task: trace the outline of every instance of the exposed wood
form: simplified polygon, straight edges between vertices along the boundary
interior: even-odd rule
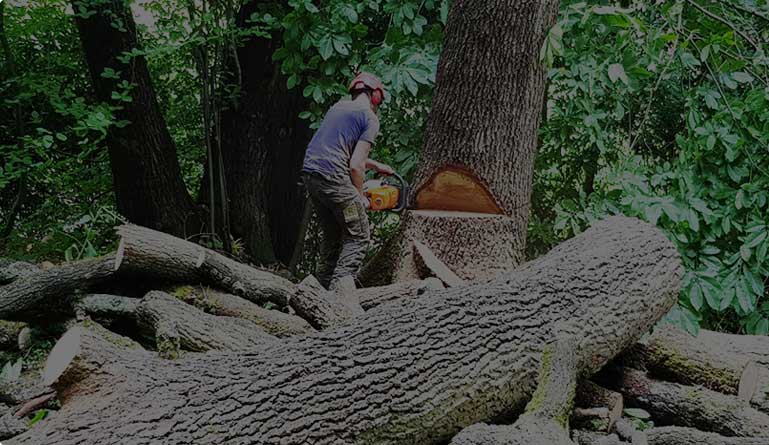
[[[282,307],[287,306],[288,298],[293,294],[295,286],[289,281],[274,274],[248,266],[197,244],[174,237],[170,235],[135,225],[125,225],[118,228],[118,233],[122,238],[118,253],[117,267],[122,271],[140,273],[144,276],[184,283],[204,283],[221,288],[255,303],[272,302]]]
[[[457,276],[451,269],[438,259],[436,255],[426,246],[417,240],[413,240],[414,251],[413,252],[415,263],[423,275],[438,277],[448,288],[462,286],[467,283]]]
[[[200,352],[212,350],[245,350],[274,342],[276,339],[251,322],[238,318],[214,316],[203,312],[163,292],[154,291],[147,294],[136,307],[136,315],[139,325],[156,336],[157,350],[167,357],[178,357],[178,349]]]
[[[769,415],[753,408],[733,396],[720,393],[701,387],[696,387],[652,380],[640,371],[624,369],[620,390],[629,406],[642,408],[652,414],[656,424],[690,427],[706,431],[710,431],[729,436],[760,436],[769,431]]]
[[[115,260],[113,255],[105,257],[69,263],[33,274],[22,277],[6,285],[0,287],[0,319],[20,321],[25,321],[54,318],[59,315],[71,312],[71,307],[69,299],[75,291],[84,291],[112,277],[115,269]]]
[[[464,430],[452,439],[451,445],[528,445],[534,443],[557,445],[573,445],[568,432],[568,419],[574,403],[577,377],[577,341],[572,338],[563,338],[545,346],[540,367],[537,387],[522,416],[511,426],[504,426],[481,424],[474,425]]]
[[[126,433],[153,444],[248,442],[254,444],[311,443],[319,445],[340,443],[444,444],[463,427],[518,411],[532,398],[543,349],[554,336],[554,327],[579,343],[575,358],[580,375],[590,375],[632,344],[677,302],[683,270],[676,248],[655,226],[615,216],[554,249],[554,251],[492,282],[429,293],[422,297],[370,311],[334,329],[246,351],[190,354],[170,364],[151,353],[125,349],[103,340],[99,349],[81,340],[87,335],[76,328],[59,342],[80,346],[61,349],[58,344],[52,355],[70,359],[52,373],[65,403],[57,415],[15,439],[13,444],[106,444],[125,442]],[[65,385],[66,377],[80,376],[75,385]],[[56,354],[56,349],[74,350],[76,353]]]
[[[684,331],[673,326],[665,326],[657,329],[639,353],[646,368],[655,376],[684,384],[704,386],[715,391],[736,395],[742,382],[744,392],[752,392],[751,405],[769,414],[769,337],[725,334],[702,330],[697,337],[693,337]]]
[[[436,278],[430,278],[423,280],[417,280],[402,282],[387,286],[379,287],[364,288],[356,290],[356,297],[359,301],[363,309],[367,311],[375,308],[381,305],[405,299],[416,298],[431,290],[441,290],[445,288],[442,282]]]
[[[308,334],[316,331],[308,322],[299,317],[276,310],[266,309],[240,297],[202,286],[180,286],[167,290],[173,296],[210,314],[219,316],[240,318],[252,322],[269,334],[279,337],[285,337]]]
[[[41,395],[22,404],[16,411],[14,415],[19,418],[23,417],[41,408],[56,397],[55,393],[53,391]]]
[[[315,329],[324,330],[340,324],[364,313],[363,309],[354,294],[343,295],[328,291],[320,284],[314,276],[308,276],[297,288],[295,295],[289,301],[290,305],[298,315],[308,321]]]
[[[577,428],[584,426],[586,423],[590,423],[593,430],[607,432],[612,431],[616,422],[621,418],[624,407],[624,401],[621,394],[602,387],[590,381],[585,380],[580,382],[577,391],[576,402],[576,406],[584,409],[580,411],[576,410],[572,418],[572,424],[576,423]]]
[[[454,167],[445,167],[438,170],[433,176],[418,192],[416,196],[416,208],[423,210],[441,210],[493,214],[503,214],[502,210],[478,177],[468,170]]]

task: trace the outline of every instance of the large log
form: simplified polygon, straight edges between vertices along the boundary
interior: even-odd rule
[[[113,255],[101,258],[68,263],[57,267],[22,276],[10,283],[0,287],[0,319],[19,321],[27,321],[53,317],[59,314],[65,314],[71,311],[70,298],[72,294],[79,290],[86,290],[111,278],[115,271],[115,260]]]
[[[199,245],[170,235],[135,225],[125,225],[118,228],[121,240],[116,257],[117,267],[121,270],[178,283],[203,283],[218,287],[256,303],[270,302],[286,307],[289,297],[294,293],[295,287],[291,282],[272,273],[254,268]]]
[[[436,278],[429,278],[424,280],[416,280],[397,283],[388,286],[358,289],[355,294],[363,309],[367,311],[384,304],[404,299],[415,298],[420,296],[431,290],[441,290],[445,288],[440,280]]]
[[[648,370],[654,375],[687,385],[701,385],[713,390],[730,394],[738,394],[741,382],[749,387],[747,397],[756,408],[769,414],[769,336],[732,335],[702,330],[696,338],[674,326],[665,326],[656,330],[642,350],[643,359]],[[755,375],[749,375],[752,367]],[[746,382],[743,377],[753,381]]]
[[[620,390],[629,406],[642,408],[651,413],[656,424],[689,427],[717,433],[728,436],[739,436],[748,437],[765,435],[769,429],[769,415],[752,408],[748,404],[734,396],[720,393],[701,387],[695,387],[666,382],[656,381],[649,378],[643,372],[630,369],[624,369]]]
[[[311,333],[316,331],[308,322],[299,317],[276,310],[266,309],[238,296],[221,292],[210,288],[199,286],[181,286],[168,290],[173,296],[210,314],[220,316],[240,318],[247,320],[255,324],[268,333],[277,337],[286,337]]]
[[[55,417],[12,440],[11,444],[118,444],[130,436],[133,443],[196,443],[431,444],[444,443],[466,426],[519,411],[532,397],[543,348],[557,333],[573,337],[579,346],[575,360],[580,375],[590,375],[633,343],[676,303],[683,271],[676,248],[653,226],[633,219],[613,217],[554,249],[551,253],[493,281],[428,294],[361,315],[335,329],[303,337],[295,337],[248,352],[193,354],[170,364],[145,351],[114,355],[114,343],[70,333],[66,336],[74,351],[73,364],[106,364],[106,368],[77,370],[81,382],[73,388],[57,384],[57,390],[68,393],[61,411]],[[65,370],[69,367],[60,359],[57,369]]]
[[[705,432],[690,428],[674,427],[661,427],[648,429],[645,432],[649,445],[769,445],[769,431],[766,431],[763,437],[727,437],[712,433]]]
[[[297,292],[290,298],[289,303],[299,316],[305,319],[315,328],[319,330],[327,329],[340,324],[365,312],[360,305],[354,292],[350,295],[326,290],[317,280],[314,276],[310,275],[297,286]]]
[[[166,357],[174,358],[178,355],[179,349],[201,352],[212,350],[243,350],[264,345],[275,341],[275,337],[268,334],[255,324],[239,318],[214,316],[203,312],[190,305],[178,300],[163,292],[154,291],[147,294],[138,305],[136,309],[136,316],[138,325],[155,336],[157,349]]]
[[[535,444],[562,445],[574,445],[569,436],[568,428],[569,414],[574,404],[577,376],[576,350],[577,344],[573,338],[565,338],[546,346],[543,352],[537,388],[524,413],[512,426],[489,425],[481,423],[465,429],[452,440],[451,445],[526,445]]]
[[[35,265],[24,262],[0,262],[0,285],[4,285],[16,280],[16,279],[31,275],[38,272],[39,268]]]

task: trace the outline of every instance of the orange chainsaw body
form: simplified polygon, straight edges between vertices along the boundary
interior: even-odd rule
[[[408,185],[402,177],[396,174],[391,177],[380,180],[376,180],[368,181],[364,186],[365,193],[370,202],[370,210],[375,211],[387,211],[402,212],[406,207],[410,190]]]

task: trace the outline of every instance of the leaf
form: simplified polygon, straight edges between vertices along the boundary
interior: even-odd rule
[[[769,319],[763,318],[755,325],[753,335],[766,336],[769,332]]]
[[[332,56],[334,52],[334,44],[330,36],[326,35],[321,38],[317,43],[317,47],[321,56],[324,60],[328,60]]]
[[[735,288],[737,300],[740,307],[744,313],[749,313],[754,311],[755,307],[755,301],[752,294],[747,287],[745,281],[741,279],[737,283],[736,290]]]
[[[753,82],[754,78],[750,74],[743,72],[733,72],[731,75],[733,79],[739,83],[749,83]]]
[[[651,415],[646,411],[642,409],[638,408],[627,408],[623,410],[623,414],[627,416],[635,419],[646,420],[651,418]]]
[[[731,288],[726,290],[723,295],[719,307],[719,311],[723,311],[729,308],[734,300],[735,294],[735,288]]]
[[[48,414],[48,410],[42,409],[37,411],[33,418],[29,420],[28,425],[30,427],[31,427],[40,421],[46,418]]]
[[[703,304],[703,298],[702,291],[699,285],[695,281],[690,288],[689,295],[689,301],[692,306],[698,311],[702,308]]]
[[[305,8],[308,12],[312,14],[316,14],[320,12],[318,8],[310,1],[305,1],[304,4]]]
[[[610,80],[615,84],[617,80],[621,80],[625,85],[628,85],[629,81],[623,65],[618,63],[610,65],[608,69],[608,73]]]

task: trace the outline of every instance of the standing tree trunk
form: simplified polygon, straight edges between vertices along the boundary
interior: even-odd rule
[[[125,60],[125,53],[139,48],[134,20],[130,9],[123,0],[71,0],[87,64],[97,97],[100,101],[119,106],[114,117],[129,124],[110,127],[107,139],[118,211],[133,223],[181,236],[192,234],[200,231],[200,220],[197,207],[190,196],[182,179],[174,142],[169,134],[152,86],[146,60],[143,56],[134,56]],[[128,83],[130,100],[113,99],[113,92],[124,93],[123,81]]]
[[[273,53],[282,43],[281,35],[277,34],[270,39],[257,36],[249,37],[244,44],[237,48],[232,80],[238,94],[233,104],[222,111],[222,156],[227,191],[229,198],[230,224],[233,237],[242,239],[248,251],[256,261],[263,263],[281,262],[288,265],[298,241],[305,203],[305,196],[298,184],[301,166],[311,134],[308,121],[299,119],[298,114],[308,105],[300,88],[288,89],[286,76],[282,75],[279,64],[272,60]],[[276,3],[280,6],[283,2],[252,0],[243,5],[238,14],[237,25],[242,28],[249,27],[248,21],[252,14]]]
[[[486,278],[513,267],[523,260],[531,194],[533,167],[545,90],[546,69],[538,56],[544,39],[555,20],[559,4],[558,0],[484,1],[457,0],[452,3],[437,75],[436,91],[427,127],[422,156],[415,176],[413,205],[417,210],[404,218],[400,234],[375,262],[399,264],[388,278],[396,281],[413,277],[413,262],[409,261],[411,239],[420,241],[461,278],[470,279]],[[362,278],[366,283],[372,275],[364,271]],[[459,245],[465,246],[465,252],[456,254]],[[381,277],[382,266],[374,266]],[[492,257],[494,263],[481,260]]]

